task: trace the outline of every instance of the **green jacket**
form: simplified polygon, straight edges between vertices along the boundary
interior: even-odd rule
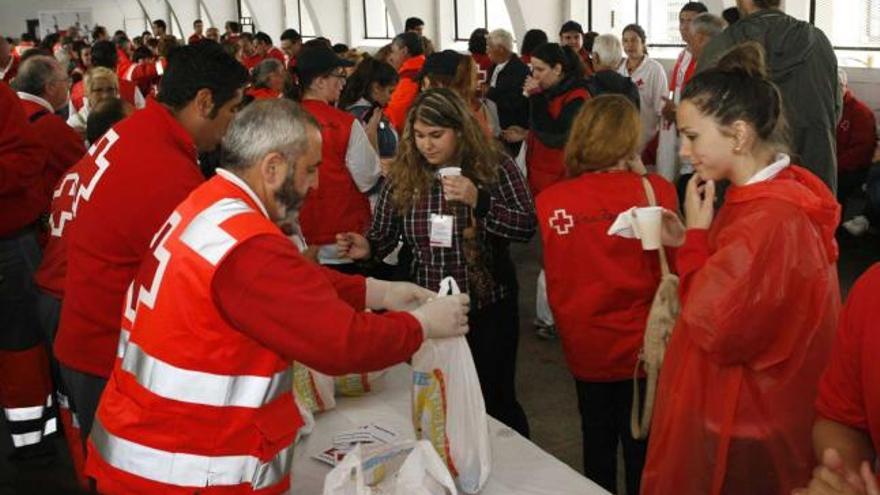
[[[842,95],[838,84],[837,59],[830,42],[822,31],[806,22],[798,20],[778,10],[769,9],[758,11],[742,19],[726,29],[706,46],[698,61],[697,73],[714,66],[724,53],[738,44],[748,41],[757,41],[764,46],[769,75],[779,88],[783,97],[784,112],[791,130],[794,152],[804,160],[803,164],[814,171],[834,189],[836,162],[833,151],[835,130],[842,110]],[[814,143],[818,139],[831,142]]]
[[[761,10],[746,17],[729,27],[706,46],[698,61],[697,72],[715,65],[724,53],[738,44],[748,41],[756,41],[764,45],[770,78],[778,85],[784,97],[789,124],[793,126],[818,125],[836,128],[842,108],[842,96],[838,85],[837,58],[828,39],[822,31],[806,22],[798,20],[778,10]]]

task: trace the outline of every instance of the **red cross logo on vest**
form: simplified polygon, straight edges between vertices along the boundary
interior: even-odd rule
[[[574,220],[572,216],[567,213],[565,209],[558,209],[553,212],[553,216],[549,220],[550,226],[560,235],[567,235],[574,226]]]

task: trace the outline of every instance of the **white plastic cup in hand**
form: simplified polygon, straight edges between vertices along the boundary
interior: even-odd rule
[[[440,168],[437,172],[441,179],[446,177],[450,177],[461,176],[461,168],[459,167],[449,166],[451,167],[446,167]],[[444,192],[444,196],[447,200],[449,199]]]
[[[648,207],[636,208],[633,213],[633,225],[637,236],[641,241],[643,250],[659,250],[662,244],[661,240],[662,228],[662,214],[663,208],[658,206]]]
[[[461,167],[446,167],[440,168],[437,172],[441,178],[444,177],[461,176]]]

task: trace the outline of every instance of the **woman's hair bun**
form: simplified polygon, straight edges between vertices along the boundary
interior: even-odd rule
[[[749,77],[754,78],[767,79],[767,68],[765,60],[765,53],[763,48],[758,42],[752,41],[748,41],[735,46],[723,55],[717,64],[717,70],[726,73],[742,73]]]

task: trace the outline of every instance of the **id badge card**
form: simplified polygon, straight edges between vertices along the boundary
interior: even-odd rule
[[[451,215],[444,215],[431,213],[430,218],[430,246],[433,247],[452,248],[454,217]]]

